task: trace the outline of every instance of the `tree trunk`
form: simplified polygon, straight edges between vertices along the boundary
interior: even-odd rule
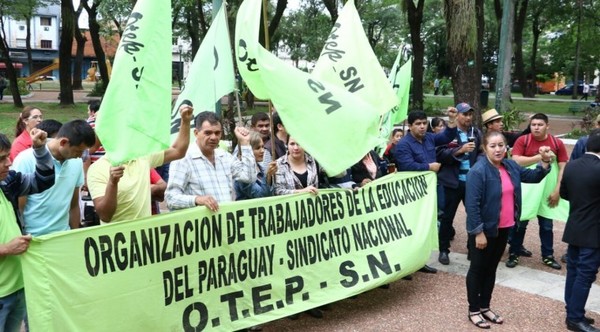
[[[6,41],[6,35],[4,27],[4,18],[0,16],[0,30],[1,35],[0,46],[0,59],[5,62],[6,66],[6,74],[7,78],[10,83],[10,88],[11,94],[13,98],[13,103],[15,107],[19,108],[23,108],[22,100],[18,90],[18,84],[16,71],[11,60],[9,56],[9,49],[8,45]]]
[[[494,0],[494,12],[497,24],[497,33],[498,39],[500,39],[501,33],[501,26],[503,10],[502,7],[500,0]],[[498,41],[498,45],[500,44]]]
[[[534,12],[533,16],[532,25],[532,35],[533,37],[531,54],[530,61],[530,71],[535,83],[535,93],[537,93],[537,72],[536,61],[538,48],[539,40],[542,30],[540,23],[540,17],[543,11],[538,7]]]
[[[74,104],[72,80],[72,72],[71,68],[72,62],[72,46],[74,35],[74,11],[72,1],[68,0],[62,0],[61,3],[62,28],[61,29],[59,49],[59,63],[60,85],[60,94],[59,96],[61,105],[70,105]]]
[[[75,17],[74,24],[75,30],[74,34],[76,41],[76,54],[74,62],[73,71],[73,90],[83,90],[82,81],[82,71],[84,51],[86,39],[80,28],[78,24],[79,18],[83,9],[81,2],[75,13]]]
[[[96,58],[102,81],[103,90],[106,91],[110,79],[108,73],[108,69],[106,63],[106,58],[105,53],[102,47],[100,36],[100,26],[97,20],[97,8],[101,1],[102,0],[95,0],[91,7],[87,4],[86,0],[81,2],[85,9],[88,14],[88,19],[90,35]]]
[[[583,5],[582,0],[577,0],[578,10],[577,26],[576,39],[576,44],[575,65],[574,74],[572,99],[575,100],[578,98],[579,74],[580,53],[581,45],[580,39],[581,23],[582,16],[583,10]]]
[[[323,0],[324,6],[325,4],[326,9],[330,15],[331,19],[332,25],[336,22],[339,15],[338,13],[337,4],[338,2],[335,0]]]
[[[406,0],[411,39],[413,54],[412,75],[413,79],[412,90],[412,109],[423,109],[423,75],[424,53],[424,45],[421,39],[421,28],[423,16],[423,12],[424,0],[419,0],[416,6],[413,0]]]
[[[26,17],[26,50],[28,62],[28,68],[29,72],[28,76],[29,76],[34,72],[33,65],[33,61],[31,43],[31,17]]]
[[[535,79],[528,79],[525,69],[523,54],[523,34],[524,26],[526,21],[527,13],[528,0],[522,0],[517,2],[516,15],[514,31],[514,44],[515,74],[519,81],[519,83],[523,97],[534,97],[535,94],[531,86],[535,84]]]
[[[275,33],[278,27],[284,12],[287,6],[288,2],[287,0],[277,0],[277,3],[275,13],[271,19],[270,23],[268,28],[269,36],[273,36]]]
[[[482,0],[477,0],[475,3],[470,0],[444,0],[444,4],[448,42],[448,52],[447,52],[452,70],[452,82],[454,93],[454,100],[455,104],[462,102],[468,102],[474,109],[479,110],[479,100],[481,84],[481,67],[478,48],[479,39],[477,29],[478,24],[477,13],[483,11]],[[476,6],[482,9],[476,10]]]

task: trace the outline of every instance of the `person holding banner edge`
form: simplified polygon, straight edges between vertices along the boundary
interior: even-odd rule
[[[13,332],[19,332],[26,310],[23,280],[19,255],[26,251],[32,238],[30,234],[22,235],[18,216],[17,200],[19,196],[42,192],[54,185],[55,178],[53,162],[49,152],[45,146],[47,133],[38,129],[32,129],[30,133],[36,161],[35,173],[21,173],[9,169],[11,162],[9,156],[11,145],[6,135],[0,134],[0,219],[0,331]]]
[[[252,183],[256,181],[256,162],[251,148],[249,144],[249,130],[238,125],[234,132],[237,138],[242,154],[241,160],[229,153],[218,148],[222,133],[222,125],[218,116],[214,112],[205,111],[196,115],[194,134],[196,138],[195,143],[190,145],[189,149],[184,158],[171,164],[170,175],[165,196],[169,209],[183,209],[198,206],[205,206],[210,210],[214,212],[218,211],[220,203],[233,201],[235,196],[234,181],[240,181],[246,183]]]
[[[489,308],[495,281],[497,267],[506,247],[509,231],[520,217],[521,205],[521,182],[530,183],[539,183],[550,171],[551,153],[548,147],[540,147],[539,152],[542,157],[541,161],[535,169],[524,168],[512,160],[505,158],[507,147],[507,140],[499,131],[490,131],[485,134],[482,141],[485,158],[481,158],[467,173],[465,204],[467,219],[468,247],[470,259],[470,265],[466,279],[466,285],[469,308],[468,318],[475,326],[485,329],[489,329],[490,325],[486,320],[496,324],[502,324],[504,319]]]
[[[564,168],[568,159],[567,151],[563,142],[548,133],[548,117],[542,113],[537,113],[532,116],[530,120],[530,125],[531,133],[518,138],[512,151],[513,159],[520,165],[526,167],[540,161],[541,157],[538,151],[540,147],[548,147],[555,155],[558,162],[558,180],[556,186],[553,191],[545,200],[542,204],[547,204],[548,207],[553,208],[558,205],[560,197],[559,195],[560,185]],[[561,265],[555,260],[553,253],[553,220],[542,216],[538,215],[539,231],[542,259],[543,264],[557,270],[561,269]],[[513,228],[509,236],[509,257],[505,264],[509,268],[515,267],[519,261],[519,257],[523,251],[523,243],[526,230],[529,220],[520,220]]]
[[[445,130],[436,134],[427,131],[428,124],[427,115],[422,111],[413,111],[408,114],[409,133],[397,144],[395,153],[396,159],[396,166],[399,171],[432,171],[437,173],[440,169],[441,164],[436,161],[436,146],[446,144],[452,141],[456,135],[456,120],[458,112],[455,107],[448,107],[448,114],[449,120]],[[425,265],[420,271],[428,273],[437,273],[435,269]]]
[[[190,124],[193,114],[193,106],[182,104],[179,109],[181,120],[178,136],[171,147],[163,151],[155,153],[147,157],[137,159],[118,166],[112,166],[109,161],[110,152],[91,165],[88,174],[88,188],[93,199],[94,205],[102,223],[106,223],[114,221],[132,220],[151,215],[151,206],[150,183],[148,176],[151,168],[182,158],[186,153],[189,143]]]

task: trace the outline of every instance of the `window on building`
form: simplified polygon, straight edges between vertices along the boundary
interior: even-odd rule
[[[52,41],[50,40],[41,40],[41,48],[44,49],[51,49],[52,47]]]
[[[16,47],[22,48],[26,47],[26,39],[21,39],[17,38],[16,41]]]
[[[40,25],[43,26],[49,26],[53,25],[51,23],[52,21],[50,17],[40,17]]]

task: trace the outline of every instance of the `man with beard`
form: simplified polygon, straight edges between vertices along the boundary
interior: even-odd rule
[[[481,152],[480,148],[482,140],[482,136],[480,130],[472,126],[472,119],[474,110],[468,103],[459,103],[456,107],[458,114],[456,119],[457,125],[456,145],[449,145],[439,148],[437,152],[437,159],[442,165],[438,175],[439,183],[444,187],[444,201],[443,213],[440,219],[439,240],[439,249],[440,251],[438,261],[444,265],[449,265],[449,255],[450,242],[453,238],[455,233],[453,226],[453,220],[460,202],[464,204],[466,184],[466,176],[469,170],[477,160]]]

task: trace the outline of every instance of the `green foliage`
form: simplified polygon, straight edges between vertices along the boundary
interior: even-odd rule
[[[584,109],[583,110],[584,115],[580,123],[581,130],[587,134],[592,131],[595,127],[595,121],[599,114],[600,116],[600,107],[589,107],[589,106]]]
[[[302,2],[300,9],[291,12],[288,16],[284,17],[273,38],[279,41],[283,48],[290,56],[291,60],[295,61],[304,60],[311,62],[317,60],[332,26],[330,19],[324,12],[324,4],[314,1]]]
[[[424,102],[424,104],[423,111],[429,116],[437,116],[444,115],[444,111],[446,110],[446,107],[441,105],[439,100],[435,100],[432,102]]]
[[[23,79],[18,79],[17,82],[18,89],[21,96],[29,94],[28,90],[27,89],[27,84],[25,80]]]
[[[97,81],[91,91],[88,95],[90,97],[101,97],[104,95],[105,91],[103,84],[101,79]]]
[[[504,125],[505,130],[509,131],[518,129],[520,124],[525,121],[526,118],[522,111],[517,108],[513,106],[510,106],[508,111],[504,112],[502,121]]]

